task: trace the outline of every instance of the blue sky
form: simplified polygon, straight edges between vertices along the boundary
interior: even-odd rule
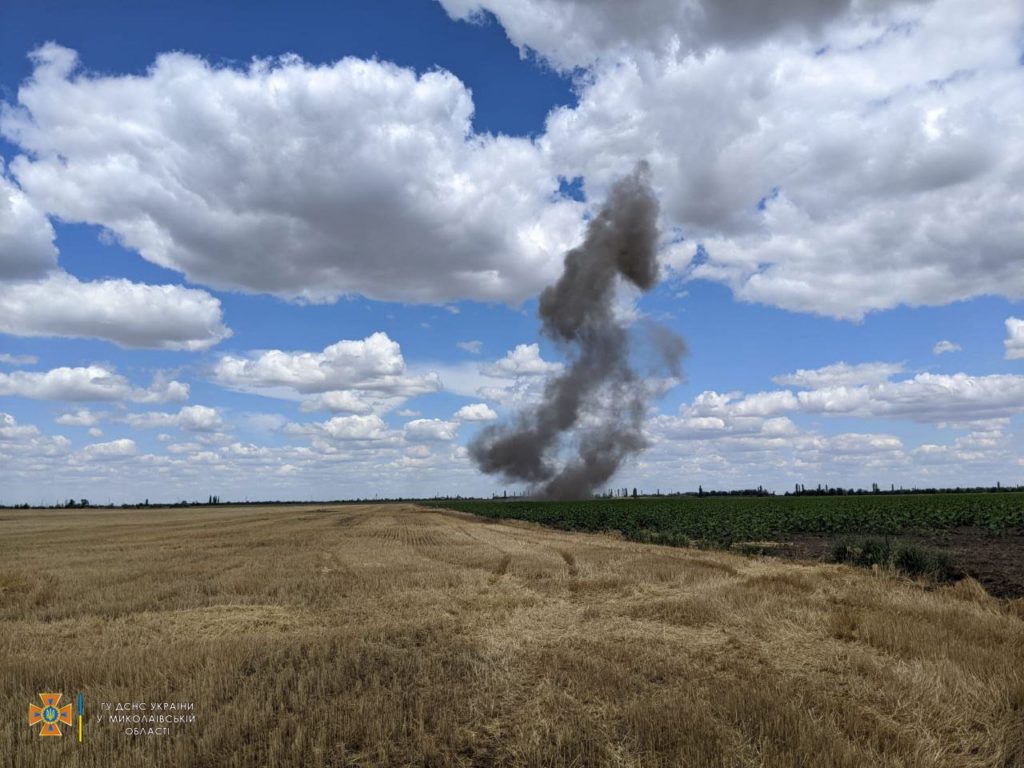
[[[654,403],[645,424],[650,448],[629,460],[611,483],[653,490],[808,485],[986,485],[1024,482],[1019,430],[1024,403],[1024,272],[1021,268],[1023,140],[1020,110],[1022,15],[1012,2],[977,14],[962,0],[847,8],[833,14],[796,2],[781,16],[723,17],[717,6],[652,0],[627,19],[620,5],[569,0],[418,0],[332,3],[12,3],[0,16],[0,502],[223,498],[342,498],[522,489],[477,471],[464,448],[480,428],[536,403],[545,379],[566,356],[540,335],[536,300],[614,181],[646,158],[661,207],[661,281],[648,295],[620,291],[615,304],[624,324],[653,318],[686,338],[685,376]]]

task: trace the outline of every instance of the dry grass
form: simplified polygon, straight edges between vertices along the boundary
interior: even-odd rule
[[[1024,766],[1024,611],[1018,603],[996,601],[970,581],[937,589],[844,566],[810,565],[634,543],[398,506],[7,512],[0,524],[0,759],[10,766],[342,766],[346,765],[671,766]],[[26,723],[27,704],[43,690],[86,691],[87,702],[128,700],[195,701],[198,723],[171,736],[142,738],[89,726],[84,746],[71,739],[39,739]]]

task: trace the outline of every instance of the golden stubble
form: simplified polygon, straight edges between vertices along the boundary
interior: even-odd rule
[[[0,523],[0,765],[189,766],[505,765],[510,766],[1024,766],[1024,612],[1020,602],[994,600],[972,581],[938,589],[882,572],[632,543],[610,536],[578,534],[399,505],[220,507],[191,509],[3,511]],[[166,737],[127,737],[110,728],[86,727],[86,741],[39,739],[26,723],[27,704],[42,690],[85,691],[86,701],[195,701],[197,723]]]

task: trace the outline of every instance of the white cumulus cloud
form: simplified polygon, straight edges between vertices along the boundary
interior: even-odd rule
[[[286,298],[325,301],[353,292],[380,299],[432,302],[466,298],[515,302],[531,295],[557,274],[562,253],[580,231],[580,204],[557,196],[559,182],[546,156],[531,139],[474,134],[471,125],[473,106],[469,91],[454,75],[438,69],[421,74],[381,61],[346,58],[331,64],[311,65],[293,55],[254,62],[246,68],[213,65],[185,53],[162,54],[142,76],[96,75],[77,70],[76,52],[48,42],[33,53],[34,73],[18,90],[17,103],[0,113],[0,132],[29,153],[10,162],[16,181],[41,209],[64,220],[100,224],[149,261],[184,273],[191,281],[220,288],[272,293]]]
[[[561,371],[562,364],[545,361],[541,357],[538,343],[531,344],[519,344],[502,358],[492,363],[480,367],[481,372],[488,376],[499,378],[513,378],[523,376],[540,376]]]
[[[72,413],[66,413],[59,416],[55,421],[58,425],[93,427],[99,423],[100,415],[87,409],[80,409]]]
[[[1024,320],[1012,317],[1005,321],[1007,332],[1007,337],[1004,341],[1006,359],[1020,359],[1024,358]]]
[[[322,352],[288,352],[277,350],[258,352],[247,357],[223,356],[214,369],[214,379],[224,386],[245,391],[262,391],[285,390],[304,395],[351,390],[390,396],[407,397],[437,390],[441,387],[436,375],[411,376],[407,374],[400,346],[382,331],[360,340],[342,340],[325,348]],[[346,402],[338,393],[333,399],[341,406]]]
[[[391,403],[392,398],[379,396],[372,393],[347,390],[325,392],[308,398],[302,401],[301,409],[305,411],[327,410],[327,411],[357,414],[367,414],[379,409],[384,409]]]
[[[184,406],[178,413],[160,412],[148,412],[128,415],[125,420],[132,426],[138,428],[160,428],[177,427],[185,431],[194,432],[211,432],[219,430],[225,425],[218,409],[200,405]]]
[[[103,461],[109,461],[125,459],[135,456],[138,452],[137,446],[132,439],[119,439],[113,441],[88,445],[76,453],[75,458],[86,462]]]
[[[98,365],[81,367],[61,367],[42,372],[15,371],[8,374],[0,373],[0,395],[15,396],[43,400],[88,401],[127,401],[146,403],[180,402],[188,398],[189,385],[173,380],[167,381],[158,376],[148,388],[135,388],[126,378],[110,368]]]
[[[0,283],[0,332],[22,336],[51,336],[106,339],[124,347],[187,350],[206,350],[231,334],[223,322],[220,301],[204,291],[173,285],[149,285],[118,279],[82,282],[67,273],[56,272],[41,280]]]
[[[511,41],[521,49],[530,48],[560,69],[569,71],[590,65],[597,60],[637,51],[656,53],[675,51],[686,54],[702,51],[715,46],[739,46],[777,35],[798,39],[819,37],[823,26],[837,17],[878,11],[893,0],[790,0],[771,2],[758,0],[545,0],[439,0],[453,19],[478,20],[484,11],[492,13],[505,29]]]
[[[781,385],[812,389],[827,387],[848,386],[877,383],[886,381],[903,370],[902,364],[881,362],[864,363],[851,365],[845,362],[839,362],[817,369],[800,369],[794,373],[773,377],[774,382]]]
[[[958,424],[1004,418],[1024,411],[1024,376],[1001,374],[978,376],[960,373],[950,375],[922,373],[909,379],[856,386],[830,386],[797,393],[801,409],[808,412],[873,417],[892,417],[937,424]]]
[[[0,364],[13,365],[11,366],[33,365],[38,362],[38,357],[31,355],[13,355],[5,353],[0,353]]]
[[[55,233],[47,217],[20,189],[13,181],[6,177],[2,158],[0,158],[0,281],[41,277],[57,265],[57,250],[53,243]]]
[[[1024,271],[1018,267],[1024,220],[1019,214],[1019,181],[1024,173],[1024,136],[1018,95],[1024,87],[1024,69],[1019,63],[1024,4],[987,3],[982,11],[971,0],[938,0],[842,18],[823,29],[821,44],[776,38],[733,49],[713,47],[697,57],[680,50],[657,55],[636,49],[595,65],[584,80],[578,104],[553,111],[541,142],[565,177],[582,176],[588,199],[596,199],[641,156],[649,159],[670,243],[666,249],[667,262],[687,276],[725,282],[740,299],[855,321],[869,312],[905,305],[938,305],[987,294],[1024,298]],[[605,3],[595,3],[592,11],[616,18]]]
[[[290,424],[285,427],[286,432],[293,435],[308,435],[324,437],[336,441],[379,441],[388,438],[390,434],[386,424],[377,414],[355,415],[334,417],[325,422],[310,424]]]
[[[680,409],[680,417],[660,417],[662,426],[671,425],[678,436],[695,437],[705,434],[722,434],[751,429],[759,432],[767,421],[795,412],[865,418],[887,418],[946,426],[980,428],[985,425],[1002,424],[1003,420],[1024,412],[1024,376],[1005,374],[986,375],[921,373],[903,380],[879,377],[882,364],[867,364],[879,368],[875,371],[861,367],[838,364],[813,371],[802,371],[776,380],[801,388],[796,392],[781,390],[748,394],[704,391]]]
[[[429,442],[452,441],[457,437],[458,421],[448,421],[437,419],[419,419],[408,422],[405,426],[404,431],[406,439],[413,442]]]
[[[487,405],[483,403],[467,404],[454,413],[454,419],[461,421],[489,421],[497,419],[497,413]]]
[[[818,389],[824,387],[855,386],[861,384],[876,384],[890,379],[903,371],[903,366],[897,362],[860,362],[852,366],[846,362],[834,362],[833,365],[815,369],[801,369],[795,373],[776,376],[771,380],[778,384],[805,389]]]
[[[36,426],[19,424],[14,416],[0,411],[0,457],[5,461],[0,467],[0,478],[4,473],[4,469],[12,469],[19,464],[32,463],[33,459],[48,457],[62,458],[70,451],[71,442],[64,436],[49,436],[42,434]]]
[[[170,285],[156,286],[133,283],[125,279],[82,282],[57,268],[58,253],[54,243],[55,233],[45,213],[6,175],[0,158],[0,332],[18,336],[51,336],[106,339],[122,346],[193,350],[206,349],[231,334],[222,321],[220,302],[205,291]],[[2,354],[0,362],[23,364],[23,360]]]

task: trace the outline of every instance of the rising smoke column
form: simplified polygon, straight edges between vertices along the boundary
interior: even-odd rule
[[[548,498],[587,498],[613,475],[625,458],[647,447],[641,428],[651,391],[630,365],[628,330],[614,317],[613,302],[617,275],[646,292],[655,285],[659,273],[656,257],[658,203],[649,185],[647,163],[640,163],[632,174],[616,183],[600,213],[590,222],[583,244],[565,254],[563,273],[557,282],[543,291],[538,304],[543,333],[565,349],[571,361],[566,371],[547,380],[541,404],[516,416],[511,423],[485,428],[468,448],[481,471],[532,484],[535,494]],[[675,375],[685,348],[683,340],[665,328],[658,328],[649,338],[669,372]],[[577,436],[576,456],[560,467],[556,464],[561,438],[582,423]]]

